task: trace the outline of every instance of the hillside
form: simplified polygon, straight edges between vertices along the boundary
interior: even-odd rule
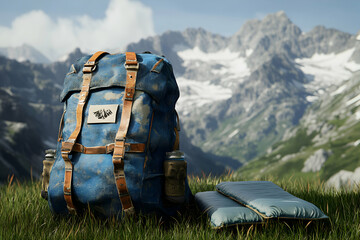
[[[245,178],[272,176],[276,178],[285,179],[301,177],[308,179],[320,179],[327,182],[327,186],[334,186],[338,188],[342,186],[354,186],[354,184],[360,182],[360,145],[360,107],[360,72],[357,72],[348,80],[337,87],[332,88],[310,107],[300,121],[300,125],[286,133],[283,140],[269,148],[266,155],[255,160],[246,165],[237,173]]]
[[[2,57],[0,57],[0,161],[1,165],[0,176],[0,182],[5,181],[9,175],[14,174],[17,179],[29,179],[32,174],[36,178],[41,174],[44,149],[52,147],[56,144],[52,141],[55,137],[57,133],[56,128],[58,127],[60,115],[62,111],[62,107],[58,102],[59,88],[54,87],[54,74],[42,66],[28,62],[22,63]]]

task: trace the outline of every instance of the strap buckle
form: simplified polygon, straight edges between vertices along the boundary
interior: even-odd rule
[[[116,143],[119,142],[125,142],[122,144],[124,149],[124,153],[130,151],[131,149],[131,145],[130,143],[126,143],[125,140],[125,138],[116,138],[115,141],[114,149],[116,147]]]
[[[136,61],[132,62],[126,61],[124,64],[124,66],[127,71],[130,70],[134,71],[138,71],[139,67],[139,63]]]
[[[96,65],[95,61],[87,61],[84,65],[83,69],[83,73],[93,73],[91,72],[95,71],[96,67]]]
[[[96,67],[96,65],[92,66],[84,66],[83,69],[83,73],[91,73],[95,71]]]
[[[126,138],[124,137],[117,137],[116,136],[115,141],[121,142],[125,142]]]
[[[88,61],[83,65],[86,66],[95,66],[95,61]]]
[[[75,140],[69,139],[68,141],[64,142],[62,142],[61,151],[62,154],[70,154],[71,150],[72,151],[75,144]]]
[[[111,143],[106,145],[105,146],[105,153],[108,154],[112,152],[113,152],[113,147],[111,150],[111,146],[115,144]]]

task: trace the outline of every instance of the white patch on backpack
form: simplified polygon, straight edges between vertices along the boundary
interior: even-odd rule
[[[118,107],[117,103],[116,105],[90,105],[89,109],[89,113],[87,122],[88,124],[107,123],[116,123],[116,118]]]

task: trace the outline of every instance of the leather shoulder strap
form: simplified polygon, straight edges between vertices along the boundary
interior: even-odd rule
[[[180,128],[180,121],[179,116],[176,110],[175,109],[176,119],[176,127],[174,129],[175,135],[176,133],[176,137],[173,147],[173,151],[178,150],[179,150],[180,146],[180,138],[179,134]]]
[[[126,81],[125,92],[123,100],[123,107],[121,116],[121,120],[119,128],[115,138],[115,143],[113,155],[114,173],[115,180],[118,192],[122,206],[125,215],[134,214],[134,209],[132,201],[126,183],[124,168],[125,147],[126,143],[125,142],[128,129],[130,123],[131,113],[132,108],[134,99],[137,74],[139,68],[139,64],[137,61],[136,54],[133,52],[126,52],[126,60],[125,64],[126,72]]]
[[[89,95],[90,85],[92,76],[92,72],[96,69],[97,60],[106,54],[109,54],[106,52],[100,51],[92,55],[88,61],[84,64],[83,73],[83,81],[81,91],[79,96],[79,100],[76,111],[76,126],[74,130],[68,139],[62,143],[61,153],[65,163],[64,189],[64,198],[66,202],[69,212],[73,214],[77,212],[73,202],[72,197],[72,193],[71,189],[72,179],[73,165],[70,158],[69,159],[69,155],[73,150],[74,146],[82,127],[83,117],[83,111]]]

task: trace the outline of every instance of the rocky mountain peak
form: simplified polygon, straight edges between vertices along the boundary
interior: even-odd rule
[[[228,39],[220,35],[209,32],[202,28],[188,28],[182,33],[188,45],[192,47],[197,47],[203,51],[206,52],[212,52],[217,51],[225,47]]]
[[[50,63],[50,60],[45,56],[38,50],[31,46],[27,44],[23,44],[23,45],[16,47],[8,47],[0,48],[0,55],[7,57],[7,58],[16,60],[20,62],[29,61],[35,63]]]
[[[289,18],[283,10],[282,10],[275,13],[269,14],[264,17],[263,21],[268,22],[285,22],[293,24]]]
[[[82,57],[86,54],[82,52],[80,48],[78,48],[80,47],[76,48],[71,52],[68,54],[65,61],[68,62],[74,62],[78,59]]]
[[[291,39],[296,39],[301,33],[301,29],[294,24],[292,22],[284,12],[281,11],[276,13],[268,15],[261,20],[251,20],[245,23],[236,34],[232,37],[230,45],[232,49],[237,49],[242,46],[248,48],[255,49],[262,39],[267,38],[272,42],[276,41],[280,42]]]
[[[350,48],[355,44],[355,37],[352,35],[332,28],[328,28],[320,25],[315,27],[310,31],[300,36],[299,41],[300,48],[302,49],[302,55],[305,57],[310,57],[316,53],[321,54],[338,53]]]
[[[256,79],[271,85],[271,84],[280,83],[281,85],[286,86],[292,82],[295,81],[302,84],[306,82],[304,74],[302,71],[295,67],[291,60],[288,59],[286,55],[280,54],[272,56],[270,60],[266,62],[256,70],[252,74],[250,77],[250,81],[251,79],[255,80]]]

